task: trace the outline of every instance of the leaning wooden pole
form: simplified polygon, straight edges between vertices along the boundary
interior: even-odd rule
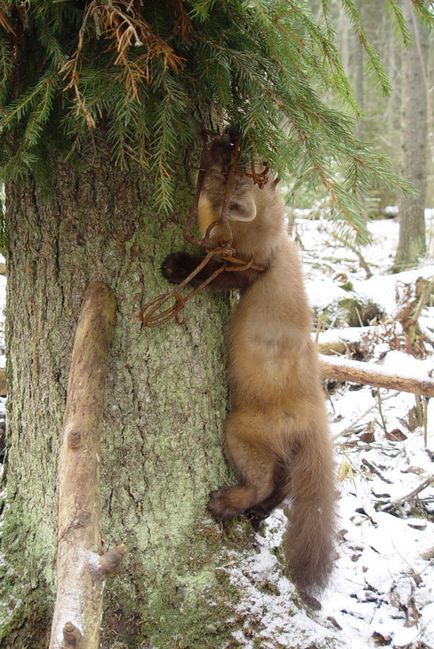
[[[419,395],[429,397],[434,397],[434,379],[428,376],[423,376],[412,374],[404,369],[398,374],[394,371],[373,363],[367,363],[350,360],[346,358],[326,356],[319,354],[322,377],[344,382],[347,381],[360,384],[364,384],[418,394]]]
[[[112,291],[105,283],[97,282],[90,286],[85,296],[75,335],[71,364],[59,459],[58,504],[57,593],[51,632],[50,649],[98,649],[102,607],[102,596],[106,577],[121,559],[125,548],[121,546],[101,556],[102,548],[100,525],[101,513],[100,490],[100,451],[101,423],[105,380],[110,346],[115,320],[116,302]]]

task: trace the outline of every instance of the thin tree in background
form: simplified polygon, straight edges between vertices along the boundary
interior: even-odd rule
[[[429,38],[428,29],[416,17],[412,0],[403,0],[403,13],[412,37],[412,42],[402,55],[401,118],[401,149],[400,170],[401,176],[411,184],[415,191],[415,195],[403,194],[399,201],[399,242],[394,264],[394,270],[401,270],[416,265],[421,256],[426,252],[426,232],[424,212],[426,203],[427,176],[428,108],[428,64]]]
[[[361,112],[356,122],[356,134],[358,138],[363,139],[364,137],[364,113],[365,105],[364,60],[364,53],[365,51],[359,35],[355,34],[353,35],[354,41],[353,64],[355,80],[354,82],[355,92],[355,97]],[[363,19],[363,5],[361,0],[357,0],[356,6]]]

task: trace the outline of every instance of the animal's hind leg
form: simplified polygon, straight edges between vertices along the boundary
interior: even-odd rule
[[[226,431],[226,441],[228,453],[240,476],[240,483],[232,487],[219,489],[210,493],[208,508],[215,518],[222,520],[233,518],[246,511],[251,509],[264,500],[272,493],[274,488],[275,458],[264,446],[261,441],[261,437],[250,426],[251,422],[232,416]]]
[[[253,507],[246,512],[251,520],[252,524],[255,529],[258,529],[260,522],[268,516],[270,512],[282,502],[288,494],[289,489],[288,478],[288,467],[286,463],[276,462],[274,466],[273,481],[273,488],[270,494],[263,500],[259,502]]]

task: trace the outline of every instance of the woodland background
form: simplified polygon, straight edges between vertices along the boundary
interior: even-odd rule
[[[144,332],[137,315],[144,302],[165,288],[158,269],[166,253],[185,245],[180,234],[191,203],[195,163],[191,133],[203,125],[195,112],[191,122],[183,114],[199,96],[199,118],[213,122],[212,102],[239,117],[237,99],[248,97],[241,124],[254,151],[275,156],[276,118],[263,103],[265,72],[257,62],[253,33],[266,33],[260,54],[286,51],[285,43],[270,44],[269,7],[287,14],[294,39],[287,47],[295,87],[282,87],[283,99],[294,101],[290,118],[309,144],[286,150],[289,169],[281,183],[288,207],[288,228],[300,245],[321,353],[388,367],[397,377],[432,378],[434,367],[434,218],[430,207],[434,205],[434,50],[428,28],[432,3],[359,0],[292,2],[158,3],[157,24],[171,26],[175,16],[181,48],[185,47],[186,5],[201,43],[199,64],[209,63],[210,96],[191,87],[180,89],[176,75],[157,73],[148,108],[147,78],[132,78],[124,90],[117,65],[92,69],[92,64],[117,55],[101,41],[100,21],[106,7],[138,18],[144,4],[114,1],[106,3],[0,3],[2,172],[6,185],[6,217],[3,223],[8,289],[5,325],[8,407],[4,462],[0,620],[1,648],[40,649],[48,644],[55,595],[57,461],[74,332],[86,288],[96,278],[107,282],[117,294],[117,320],[106,388],[101,456],[102,528],[106,549],[124,541],[129,548],[117,574],[107,582],[101,637],[103,649],[279,648],[394,647],[405,649],[434,648],[433,482],[434,414],[428,397],[366,385],[362,387],[329,376],[325,383],[336,452],[341,502],[337,570],[319,611],[305,610],[285,572],[280,547],[285,521],[284,510],[278,510],[256,535],[245,520],[220,527],[204,513],[208,490],[232,478],[222,453],[221,429],[226,407],[223,333],[230,306],[229,299],[202,295],[189,307],[185,325]],[[376,158],[357,151],[353,133],[391,160],[392,169],[417,190],[405,195],[379,157],[377,175],[364,173]],[[83,15],[87,16],[88,49],[82,71],[73,56]],[[144,104],[149,110],[152,131],[151,168],[144,174],[138,152],[148,134]],[[354,103],[333,59],[329,40],[335,42],[358,103]],[[342,111],[351,121],[343,123],[304,91],[311,84],[326,106]],[[8,68],[10,38],[21,55],[14,61],[25,74],[17,75]],[[257,11],[254,30],[248,26],[253,8]],[[341,161],[352,162],[344,179]],[[121,167],[122,153],[135,154]],[[345,184],[348,194],[338,192],[337,182]],[[316,170],[324,183],[311,182]],[[407,222],[399,237],[399,219]],[[156,218],[155,204],[165,207]],[[184,120],[185,130],[172,128]],[[123,72],[130,62],[128,47]]]

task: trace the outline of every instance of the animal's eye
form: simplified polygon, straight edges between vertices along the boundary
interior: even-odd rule
[[[232,210],[239,210],[241,209],[241,205],[239,203],[235,202],[231,202],[229,205],[229,209]]]

